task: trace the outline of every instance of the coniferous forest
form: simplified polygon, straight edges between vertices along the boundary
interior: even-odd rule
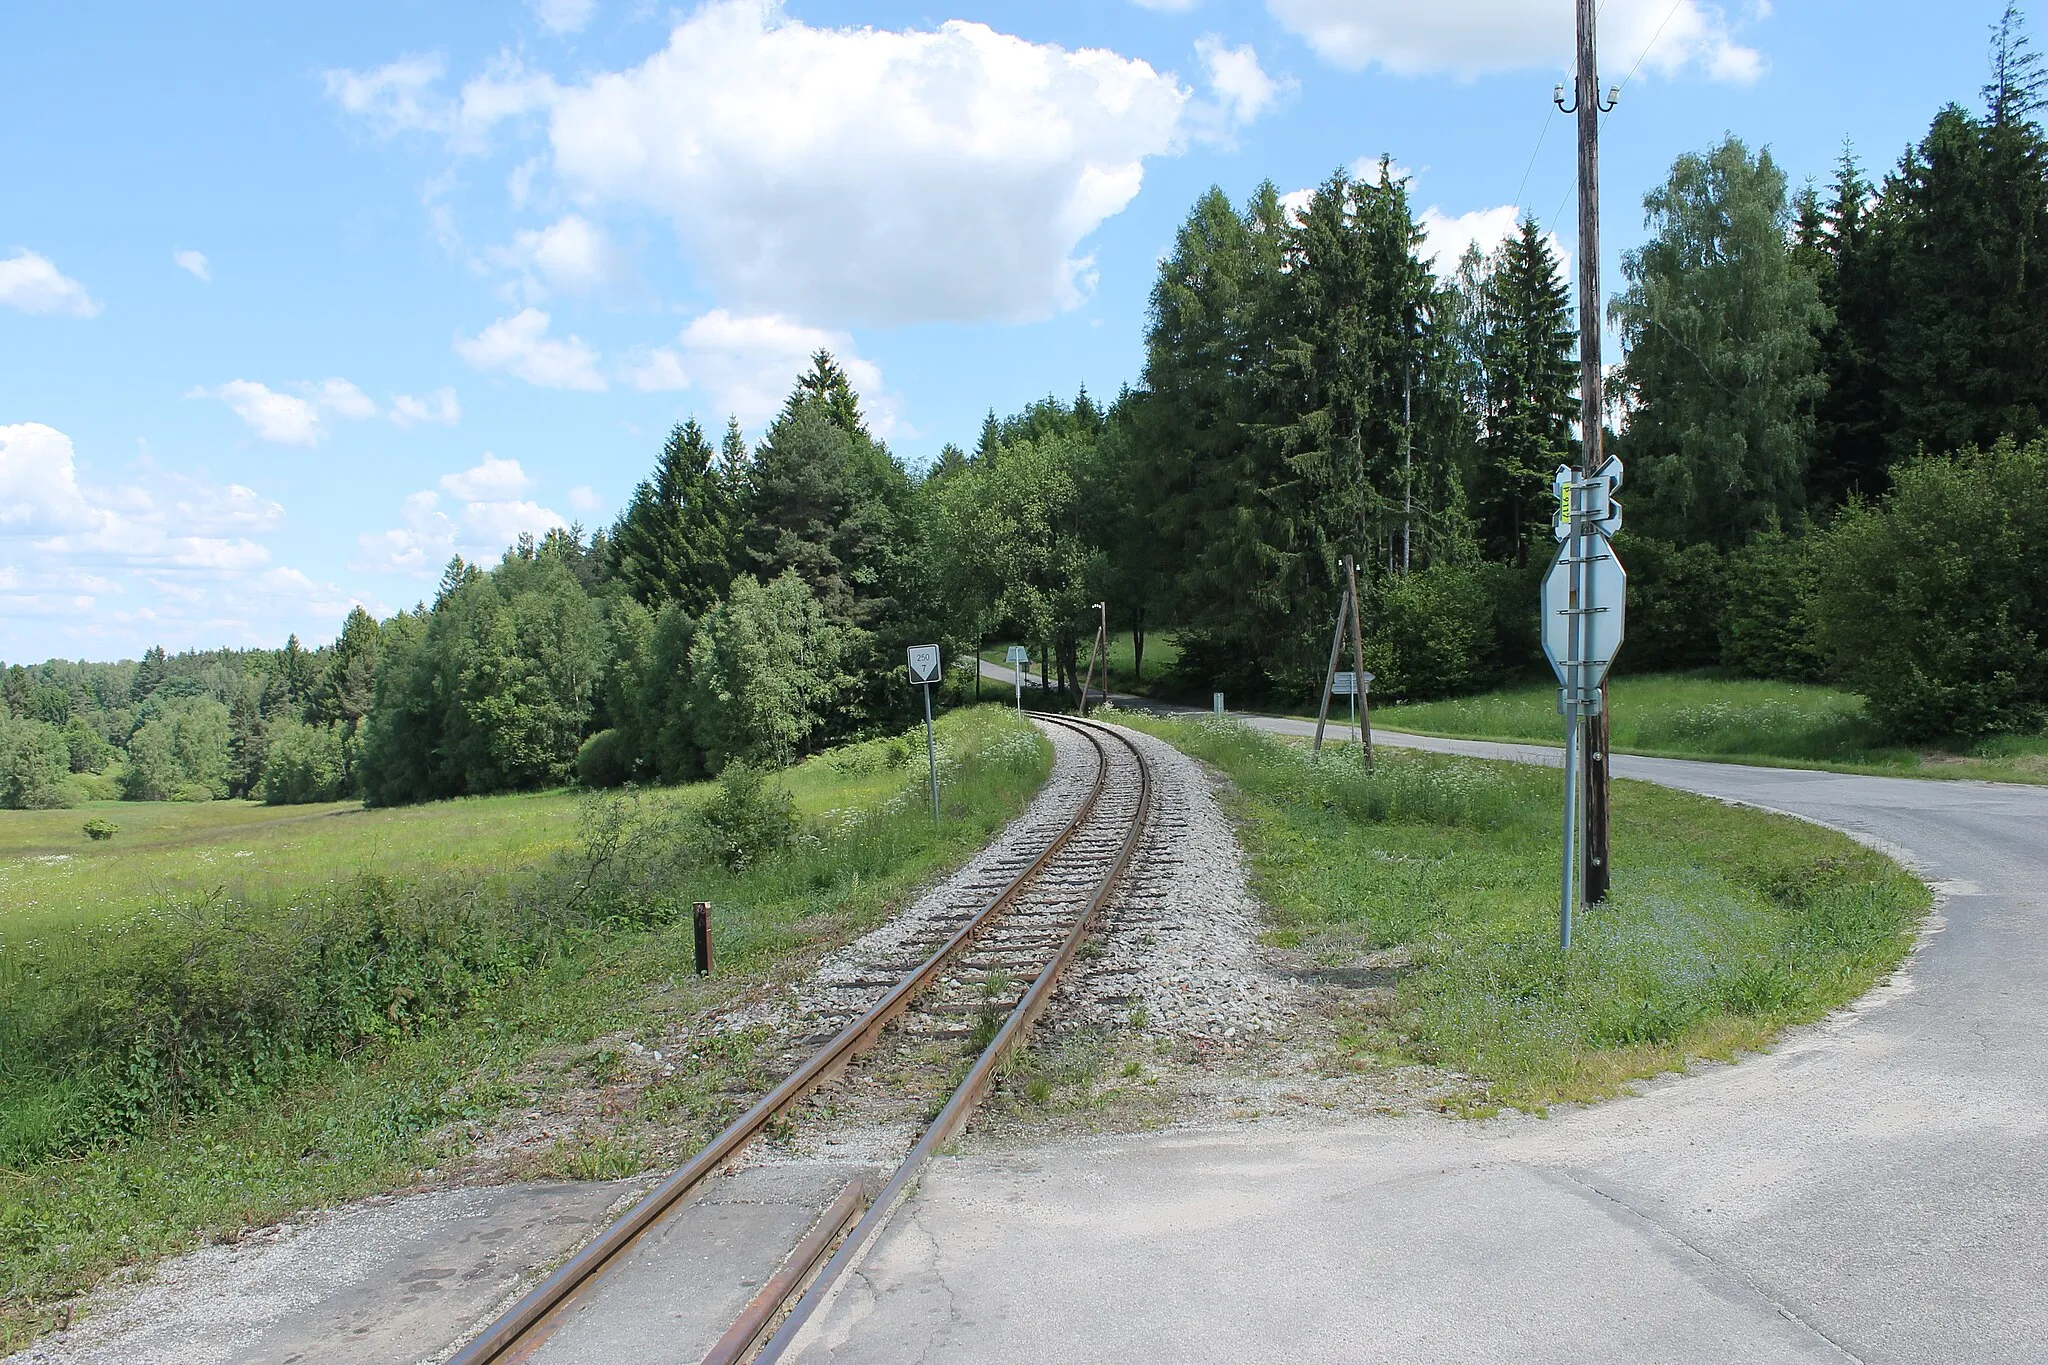
[[[1164,690],[1297,703],[1321,678],[1342,555],[1357,553],[1374,691],[1404,700],[1481,690],[1537,671],[1535,582],[1551,552],[1549,476],[1577,456],[1577,329],[1560,254],[1532,219],[1493,250],[1432,270],[1405,183],[1384,160],[1373,175],[1335,174],[1299,204],[1266,183],[1241,204],[1214,188],[1190,208],[1153,286],[1142,373],[1116,396],[1046,397],[913,472],[871,433],[845,372],[821,352],[760,439],[679,424],[614,525],[521,541],[496,564],[450,563],[430,599],[381,623],[356,610],[332,645],[7,667],[0,721],[0,806],[59,806],[90,798],[411,801],[545,786],[683,780],[748,762],[778,765],[843,738],[910,724],[903,647],[938,639],[952,656],[1001,640],[1029,640],[1059,686],[1075,688],[1100,600],[1144,667],[1144,640],[1170,632],[1179,650]],[[1632,572],[1627,670],[1701,669],[1847,685],[1900,743],[2038,731],[2048,716],[2048,156],[2042,67],[2012,9],[1995,34],[1982,98],[1939,110],[1921,139],[1880,170],[1847,147],[1828,183],[1793,186],[1770,152],[1733,138],[1680,156],[1650,194],[1607,316],[1624,355],[1610,393],[1608,446],[1629,464],[1620,552]]]

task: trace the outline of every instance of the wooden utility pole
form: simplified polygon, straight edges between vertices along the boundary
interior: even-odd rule
[[[1613,97],[1603,103],[1599,86],[1596,25],[1599,0],[1576,0],[1577,30],[1575,98],[1578,138],[1578,287],[1580,311],[1582,460],[1578,478],[1589,478],[1603,463],[1602,296],[1600,282],[1599,185],[1599,117],[1613,106]],[[1584,899],[1590,904],[1605,900],[1610,879],[1608,800],[1609,785],[1607,688],[1602,682],[1599,712],[1583,719],[1582,751],[1584,775]]]

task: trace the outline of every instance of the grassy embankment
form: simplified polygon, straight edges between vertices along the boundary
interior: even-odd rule
[[[1611,901],[1583,918],[1569,954],[1557,947],[1558,781],[1549,769],[1386,751],[1370,776],[1347,757],[1314,765],[1301,747],[1232,723],[1119,717],[1222,769],[1232,780],[1256,889],[1275,917],[1268,941],[1331,967],[1366,966],[1396,985],[1346,1013],[1333,1066],[1362,1068],[1410,1059],[1441,1065],[1477,1079],[1474,1113],[1505,1105],[1527,1110],[1614,1095],[1630,1081],[1766,1045],[1784,1026],[1813,1019],[1859,996],[1903,959],[1929,892],[1887,859],[1830,830],[1639,783],[1616,782],[1611,803],[1617,870]]]
[[[88,843],[81,812],[0,812],[0,1350],[48,1329],[68,1299],[120,1266],[141,1264],[293,1213],[459,1169],[476,1142],[508,1117],[616,1076],[627,1045],[689,1037],[672,1075],[655,1074],[603,1120],[604,1138],[564,1141],[510,1174],[596,1178],[627,1174],[713,1133],[766,1085],[757,1036],[691,1037],[694,1022],[886,916],[924,882],[964,860],[1029,799],[1050,767],[1043,738],[997,706],[941,717],[944,825],[929,817],[921,742],[878,740],[817,757],[783,776],[796,820],[724,783],[594,799],[567,792],[471,800],[403,810],[273,810],[238,804],[122,807],[113,841]],[[693,975],[688,905],[712,901],[720,971],[707,981]]]
[[[1612,745],[1619,752],[1892,775],[2048,783],[2048,736],[1999,738],[1960,750],[1906,748],[1885,744],[1867,717],[1860,697],[1828,687],[1693,675],[1617,675],[1610,683]],[[1375,723],[1388,729],[1455,738],[1562,743],[1555,688],[1548,680],[1479,696],[1374,708]]]

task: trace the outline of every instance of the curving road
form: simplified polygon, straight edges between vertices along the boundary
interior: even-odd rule
[[[1913,865],[1944,894],[1907,969],[1855,1009],[1801,1032],[1767,1056],[1646,1087],[1643,1095],[1556,1117],[1467,1124],[1413,1118],[1169,1133],[949,1160],[937,1168],[796,1359],[810,1362],[1067,1361],[2012,1361],[2048,1361],[2048,853],[2048,788],[1923,781],[1616,756],[1615,774],[1799,814],[1880,844]],[[1383,735],[1381,742],[1556,764],[1556,750]],[[1257,721],[1290,732],[1306,722]]]

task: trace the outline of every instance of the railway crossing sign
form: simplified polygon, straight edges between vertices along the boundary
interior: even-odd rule
[[[1627,574],[1604,535],[1581,536],[1561,546],[1541,585],[1542,647],[1563,689],[1596,694],[1625,635]],[[1576,700],[1585,705],[1588,699],[1583,694]],[[1583,568],[1583,579],[1574,573]]]
[[[1621,530],[1622,523],[1622,506],[1613,496],[1622,486],[1625,470],[1618,457],[1609,457],[1595,473],[1579,484],[1583,501],[1582,512],[1590,529],[1610,538]],[[1554,476],[1551,487],[1554,500],[1553,532],[1555,539],[1563,543],[1571,534],[1571,494],[1575,472],[1568,466],[1561,465]]]
[[[941,657],[938,645],[921,645],[908,648],[908,658],[911,682],[915,685],[928,685],[939,681]]]

